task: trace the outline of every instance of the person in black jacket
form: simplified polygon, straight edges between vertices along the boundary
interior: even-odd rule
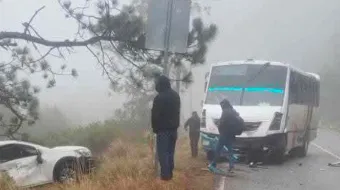
[[[228,100],[224,99],[220,104],[222,109],[222,114],[219,123],[218,127],[219,133],[219,139],[218,144],[216,148],[214,158],[210,164],[209,167],[210,170],[216,170],[216,163],[220,155],[222,149],[223,149],[225,146],[228,150],[229,172],[230,170],[231,172],[234,167],[234,163],[235,159],[233,155],[233,152],[232,145],[235,140],[235,130],[238,124],[238,120],[239,114],[234,109]]]
[[[157,137],[157,150],[160,164],[161,168],[161,180],[171,180],[173,175],[175,147],[177,139],[177,130],[179,126],[180,114],[180,98],[177,92],[172,89],[170,82],[168,78],[164,76],[160,76],[156,82],[156,90],[159,94],[154,98],[152,110],[152,128]]]
[[[188,126],[190,127],[189,130],[189,134],[190,142],[192,157],[197,157],[198,153],[198,145],[200,134],[200,119],[196,111],[194,112],[193,112],[191,117],[186,121],[184,127],[186,131],[188,130]]]

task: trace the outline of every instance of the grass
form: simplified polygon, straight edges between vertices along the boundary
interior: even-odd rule
[[[2,174],[0,172],[0,190],[15,190],[17,189],[14,184],[12,180],[8,175]]]
[[[151,143],[144,143],[140,141],[132,141],[127,138],[113,141],[107,150],[102,155],[100,159],[101,163],[96,172],[88,176],[83,177],[80,183],[67,185],[50,185],[34,189],[36,190],[42,190],[44,189],[55,190],[137,190],[203,190],[212,189],[213,185],[213,175],[201,168],[206,168],[206,161],[203,154],[196,158],[195,159],[191,158],[188,139],[184,137],[178,140],[176,151],[176,166],[173,180],[169,182],[164,182],[155,177],[153,166],[152,148]],[[0,181],[0,190],[16,190],[13,186],[3,181]]]

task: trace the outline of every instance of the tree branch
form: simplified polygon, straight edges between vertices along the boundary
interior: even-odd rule
[[[11,47],[17,46],[17,43],[5,42],[0,42],[0,46],[6,47],[5,46],[9,47],[13,46]]]
[[[110,43],[114,50],[123,58],[131,64],[141,71],[143,71],[143,66],[141,67],[139,66],[131,60],[129,59],[121,52],[119,50],[116,46],[111,40]]]
[[[42,7],[36,11],[29,21],[28,23],[23,23],[23,24],[25,27],[24,34],[26,34],[28,30],[28,29],[31,24],[33,20],[39,12],[45,8],[45,6]]]
[[[35,63],[41,61],[47,57],[55,48],[56,47],[53,47],[51,48],[43,55],[38,59],[36,60],[34,60],[28,63]]]
[[[0,40],[9,39],[17,39],[29,41],[35,43],[46,46],[54,47],[58,48],[59,47],[78,47],[91,45],[97,43],[101,41],[117,41],[120,39],[115,37],[107,36],[96,36],[83,41],[71,41],[67,40],[63,41],[53,41],[47,40],[37,37],[28,34],[17,32],[0,32]]]
[[[103,70],[106,74],[112,84],[116,83],[115,82],[111,77],[111,76],[105,67],[105,64],[103,63],[102,62],[100,59],[92,49],[87,46],[86,47],[92,55],[96,58],[98,63],[100,64],[103,69]]]

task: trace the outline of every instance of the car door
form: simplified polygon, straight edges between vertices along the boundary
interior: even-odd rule
[[[11,144],[0,147],[0,170],[5,171],[15,182],[19,186],[32,186],[37,185],[43,183],[45,179],[42,177],[41,170],[41,166],[37,162],[37,150],[33,147],[25,145],[19,144]]]

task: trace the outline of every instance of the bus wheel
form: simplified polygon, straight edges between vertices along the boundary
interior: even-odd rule
[[[306,157],[308,151],[309,145],[309,144],[308,140],[304,140],[303,146],[298,148],[297,147],[296,154],[297,156],[302,158],[305,157]]]

